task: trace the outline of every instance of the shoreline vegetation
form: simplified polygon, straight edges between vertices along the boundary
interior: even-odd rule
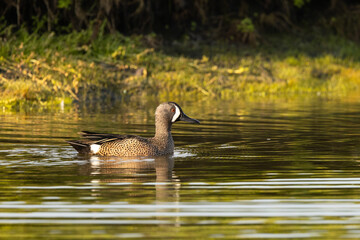
[[[347,1],[283,0],[254,1],[248,0],[241,1],[167,0],[162,1],[126,0],[106,1],[60,0],[23,1],[7,0],[0,3],[0,109],[20,109],[24,107],[46,107],[99,104],[103,106],[119,102],[165,101],[169,99],[180,101],[189,99],[200,101],[243,99],[249,100],[268,99],[289,99],[309,97],[342,98],[360,95],[360,19],[359,14],[360,2],[352,0]]]
[[[95,40],[90,29],[59,35],[52,32],[40,34],[34,33],[30,34],[23,28],[14,32],[8,27],[1,32],[0,69],[0,106],[7,109],[18,108],[25,105],[47,105],[70,104],[75,101],[81,103],[98,102],[131,101],[153,97],[164,100],[169,99],[219,99],[226,100],[247,97],[260,98],[272,96],[300,96],[315,95],[341,97],[360,93],[360,47],[355,42],[342,37],[329,34],[305,34],[301,36],[279,34],[266,37],[266,41],[253,45],[236,44],[229,42],[214,41],[210,44],[200,40],[192,40],[185,38],[179,41],[164,42],[161,37],[155,34],[124,36],[119,33],[107,34],[100,32]]]

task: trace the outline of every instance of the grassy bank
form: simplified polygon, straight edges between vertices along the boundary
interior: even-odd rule
[[[0,56],[0,104],[9,108],[25,104],[35,104],[39,105],[78,102],[108,102],[125,99],[144,99],[151,97],[163,100],[183,98],[214,98],[229,99],[247,96],[257,97],[270,96],[324,95],[341,96],[360,93],[360,47],[351,41],[333,36],[323,36],[317,35],[304,37],[274,36],[257,46],[241,46],[228,43],[219,43],[205,44],[196,41],[184,40],[180,42],[165,43],[159,38],[153,35],[143,36],[125,37],[119,34],[109,35],[100,35],[93,41],[91,31],[76,32],[60,36],[52,34],[29,34],[23,29],[14,34],[7,29],[2,32]]]

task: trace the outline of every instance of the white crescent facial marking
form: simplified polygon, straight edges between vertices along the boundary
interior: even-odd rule
[[[175,122],[180,115],[180,110],[175,104],[175,113],[171,121],[171,122]]]
[[[93,154],[97,154],[99,152],[101,145],[95,144],[91,144],[90,147],[90,149]]]

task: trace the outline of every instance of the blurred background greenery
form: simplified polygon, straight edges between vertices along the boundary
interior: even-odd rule
[[[0,104],[5,108],[16,108],[26,105],[61,105],[73,103],[104,102],[110,103],[115,101],[155,99],[161,100],[186,98],[211,100],[218,99],[277,97],[290,97],[304,95],[341,97],[359,94],[360,72],[359,60],[360,56],[360,3],[356,1],[333,0],[329,1],[311,0],[220,1],[202,0],[118,0],[95,1],[75,0],[38,0],[32,1],[6,0],[0,2]]]

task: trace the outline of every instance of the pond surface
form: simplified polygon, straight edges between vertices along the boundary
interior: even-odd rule
[[[119,158],[82,157],[70,146],[65,143],[66,139],[76,138],[79,130],[134,134],[150,137],[154,134],[154,111],[157,104],[138,106],[123,105],[105,110],[71,109],[38,113],[0,113],[0,239],[115,239],[119,238],[172,239],[236,238],[243,239],[359,239],[360,232],[360,100],[345,101],[327,100],[317,98],[303,101],[233,102],[221,102],[209,104],[180,103],[186,115],[199,119],[202,125],[176,123],[173,127],[175,153],[173,157]]]

